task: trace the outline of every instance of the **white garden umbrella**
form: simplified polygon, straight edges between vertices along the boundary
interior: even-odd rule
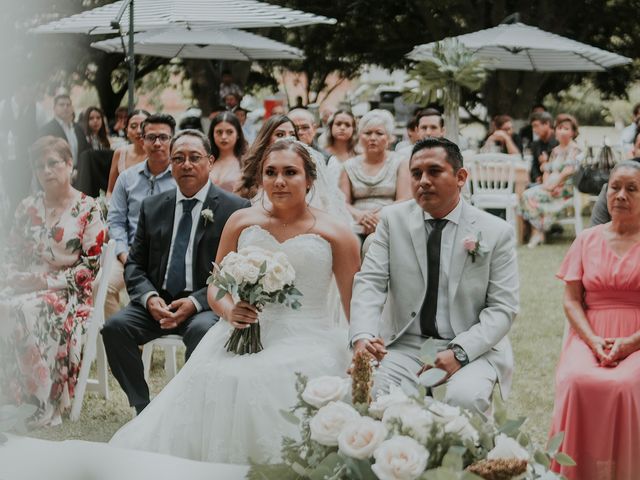
[[[287,27],[294,27],[322,23],[331,24],[336,23],[335,19],[269,4],[253,0],[135,0],[134,5],[135,18],[134,31],[145,31],[156,28],[166,28],[171,26],[196,27],[251,28],[280,26]],[[71,33],[102,34],[119,32],[110,24],[118,14],[124,0],[122,0],[96,8],[34,28],[32,31],[36,33]],[[122,31],[128,31],[129,26],[128,6],[120,24]]]
[[[496,27],[454,37],[463,45],[474,52],[477,58],[486,62],[486,68],[494,70],[519,70],[544,72],[603,71],[609,68],[630,63],[631,59],[521,23],[503,24]],[[410,59],[419,61],[432,59],[431,53],[436,42],[418,45],[407,55]]]
[[[135,54],[172,58],[232,60],[299,59],[304,59],[303,52],[296,48],[265,37],[235,29],[223,29],[213,28],[188,30],[184,28],[175,27],[170,29],[154,30],[134,34]],[[123,52],[121,38],[114,38],[93,43],[91,46],[107,52]]]

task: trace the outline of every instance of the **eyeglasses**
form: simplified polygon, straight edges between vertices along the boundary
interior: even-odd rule
[[[191,164],[196,165],[203,159],[207,157],[200,155],[190,155],[186,157],[182,155],[177,155],[172,157],[171,156],[171,161],[177,165],[181,165],[185,163],[187,159],[188,159]]]
[[[147,134],[145,135],[144,136],[144,140],[152,144],[156,142],[156,140],[158,140],[163,144],[164,144],[170,141],[172,137],[170,135],[164,134]]]
[[[41,172],[48,168],[49,170],[53,170],[58,164],[65,163],[65,161],[63,160],[51,159],[47,159],[45,162],[41,163],[37,163],[34,165],[34,169],[39,172]]]

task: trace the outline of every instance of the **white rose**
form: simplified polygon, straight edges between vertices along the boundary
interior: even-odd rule
[[[322,376],[313,379],[308,382],[302,394],[302,399],[307,403],[317,408],[321,407],[332,401],[336,401],[341,400],[347,394],[350,383],[348,379],[335,376]]]
[[[338,446],[338,436],[345,424],[360,417],[358,413],[352,406],[340,401],[334,401],[320,408],[309,424],[310,427],[311,439],[325,446]]]
[[[410,428],[414,436],[418,441],[423,443],[427,441],[434,421],[433,415],[428,411],[423,408],[418,408],[417,410],[413,409],[409,409],[400,415],[400,419],[403,425],[404,426]]]
[[[479,440],[479,436],[477,431],[471,424],[466,416],[462,415],[445,424],[444,431],[448,433],[455,433],[461,436],[463,440],[470,440],[475,443]]]
[[[261,280],[262,286],[264,291],[268,293],[272,293],[281,290],[285,285],[281,278],[280,278],[272,272],[268,272]]]
[[[380,395],[370,404],[369,411],[370,415],[381,420],[386,409],[392,405],[409,402],[409,397],[404,393],[400,387],[392,386],[388,394]]]
[[[293,284],[295,280],[295,271],[293,267],[290,263],[288,257],[282,252],[277,252],[275,255],[275,259],[278,265],[274,268],[278,268],[278,274],[282,279],[285,284]]]
[[[496,459],[510,459],[512,458],[529,461],[530,457],[529,452],[520,445],[516,440],[501,433],[495,438],[495,446],[487,455],[487,459],[493,460]]]
[[[460,408],[448,405],[444,403],[436,401],[430,404],[428,408],[433,414],[436,421],[444,424],[449,422],[460,416],[461,412]]]
[[[240,279],[239,284],[245,281],[250,283],[254,283],[257,281],[259,274],[259,268],[249,263],[238,264],[235,270],[238,277],[233,277]]]
[[[397,436],[383,442],[374,452],[375,463],[371,467],[376,476],[381,480],[413,480],[419,477],[425,471],[429,457],[429,452],[414,439],[406,436]]]
[[[402,418],[408,419],[419,414],[423,410],[420,406],[409,399],[407,401],[400,403],[395,403],[387,407],[384,412],[382,417],[382,421],[388,428],[390,420],[396,419],[404,422]]]
[[[370,457],[378,446],[384,441],[388,432],[385,426],[380,422],[368,417],[361,417],[346,424],[342,429],[338,437],[338,446],[341,453],[350,457],[362,460]]]

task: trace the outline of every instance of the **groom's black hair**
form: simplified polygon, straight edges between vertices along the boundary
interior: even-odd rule
[[[447,162],[453,167],[454,172],[456,172],[463,167],[463,158],[459,148],[455,143],[445,138],[427,137],[415,143],[412,152],[410,162],[414,155],[421,150],[428,148],[436,148],[440,147],[445,150]]]

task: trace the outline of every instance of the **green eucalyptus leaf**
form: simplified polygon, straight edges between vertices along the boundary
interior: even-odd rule
[[[434,339],[428,339],[422,344],[420,351],[420,359],[426,364],[433,365],[437,356],[439,349],[438,345]]]
[[[545,453],[538,450],[534,453],[534,460],[538,463],[542,465],[547,468],[549,468],[551,463],[550,460],[549,456],[545,454]]]
[[[558,452],[554,457],[555,461],[562,466],[575,466],[576,462],[568,455],[562,452]]]
[[[299,425],[300,423],[300,419],[292,412],[288,410],[280,409],[280,413],[284,418],[285,419],[294,425]]]
[[[558,432],[554,437],[549,440],[547,447],[547,453],[552,456],[558,451],[561,445],[564,438],[564,432]]]
[[[526,421],[526,417],[520,417],[515,420],[508,420],[500,427],[499,431],[507,435],[508,436],[512,437],[517,434],[520,428],[524,423]]]

